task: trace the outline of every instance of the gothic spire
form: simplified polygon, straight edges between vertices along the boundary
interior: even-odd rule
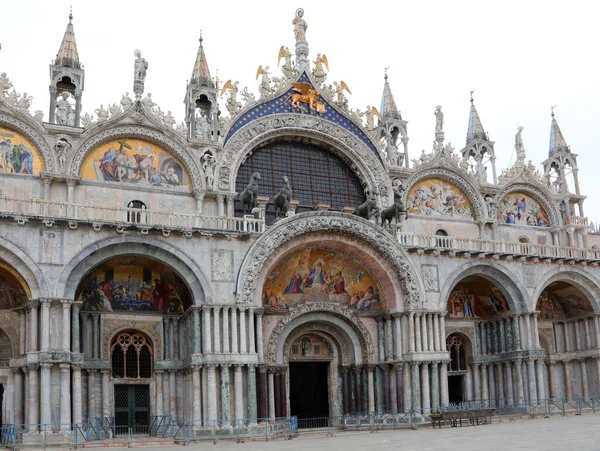
[[[550,141],[549,150],[549,157],[550,157],[559,152],[563,151],[570,152],[569,146],[567,144],[565,139],[555,118],[554,107],[553,106],[551,116],[552,116],[551,127]]]
[[[397,108],[388,80],[387,72],[384,77],[384,85],[382,98],[381,105],[381,109],[380,113],[382,118],[391,117],[395,117],[401,119],[400,113]]]
[[[66,66],[78,69],[81,68],[78,55],[77,46],[72,23],[73,16],[71,10],[69,17],[69,23],[68,23],[58,52],[54,64],[57,66]]]
[[[471,91],[470,101],[471,105],[469,119],[467,137],[467,143],[476,139],[481,139],[486,140],[488,139],[483,127],[477,111],[474,105],[474,100],[472,95],[474,91]]]
[[[214,87],[214,83],[210,75],[207,60],[204,51],[202,34],[200,34],[199,43],[199,47],[191,79],[192,81],[198,82],[201,84],[206,84],[211,87]]]

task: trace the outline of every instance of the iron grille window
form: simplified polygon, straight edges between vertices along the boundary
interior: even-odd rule
[[[118,335],[113,341],[111,348],[111,360],[112,376],[116,378],[147,378],[151,377],[152,365],[152,348],[148,339],[143,334],[126,332]]]
[[[300,202],[296,212],[312,211],[317,204],[328,204],[332,210],[342,210],[345,206],[356,207],[366,201],[364,190],[357,176],[343,160],[329,151],[314,145],[296,142],[273,142],[252,153],[238,171],[236,183],[236,192],[241,193],[249,183],[252,173],[259,172],[261,176],[259,183],[259,196],[271,198],[267,208],[267,223],[272,223],[275,217],[275,208],[272,202],[275,195],[279,193],[283,184],[283,176],[288,176],[293,192],[292,198]],[[235,208],[237,216],[242,216],[244,212],[241,202],[236,201]]]
[[[462,337],[456,334],[452,334],[447,338],[446,343],[447,349],[450,353],[451,360],[450,371],[467,371],[467,348]]]

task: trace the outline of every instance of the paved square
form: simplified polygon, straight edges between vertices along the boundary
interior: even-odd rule
[[[280,440],[268,442],[250,442],[239,444],[229,441],[218,442],[216,447],[211,442],[190,446],[193,448],[243,451],[252,450],[293,451],[298,450],[323,451],[342,450],[346,451],[366,449],[370,451],[387,450],[495,450],[574,450],[579,451],[600,450],[600,415],[584,415],[586,416],[529,420],[520,420],[516,422],[456,428],[405,430],[382,432],[372,434],[367,432],[341,433],[333,437],[302,435],[291,441]],[[160,447],[160,449],[182,449],[178,446]],[[157,450],[157,446],[137,449]]]

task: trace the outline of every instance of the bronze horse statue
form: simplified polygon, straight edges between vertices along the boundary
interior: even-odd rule
[[[276,211],[277,217],[284,215],[288,211],[292,194],[292,190],[287,176],[283,176],[284,183],[279,193],[274,197],[273,201]]]
[[[394,217],[398,223],[399,221],[400,215],[403,214],[407,220],[408,216],[408,213],[406,209],[402,200],[402,189],[394,190],[394,201],[393,205],[389,207],[384,209],[381,213],[381,226],[384,227],[386,223],[391,226],[392,220]]]
[[[352,214],[359,216],[368,220],[374,215],[379,212],[377,205],[377,200],[374,194],[367,193],[367,200],[362,204],[356,208]]]
[[[240,195],[240,200],[244,208],[244,212],[251,211],[256,207],[259,190],[258,182],[261,178],[259,172],[254,172],[251,177],[249,182],[247,186]]]

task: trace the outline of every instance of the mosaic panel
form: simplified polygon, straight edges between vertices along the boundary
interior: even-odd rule
[[[449,297],[447,303],[447,309],[451,318],[488,318],[511,310],[508,304],[499,288],[489,281],[480,277],[472,276],[464,279],[454,288]]]
[[[0,127],[0,172],[9,173],[15,173],[37,175],[45,169],[44,163],[38,150],[30,141],[17,131],[8,128]]]
[[[548,216],[539,203],[526,194],[519,192],[513,192],[505,196],[500,202],[498,206],[497,217],[502,223],[532,226],[545,227],[549,226]]]
[[[412,186],[407,196],[407,208],[410,214],[414,214],[428,216],[446,216],[470,219],[474,217],[474,213],[473,208],[468,198],[458,187],[443,180],[435,178],[429,178],[419,182]]]

